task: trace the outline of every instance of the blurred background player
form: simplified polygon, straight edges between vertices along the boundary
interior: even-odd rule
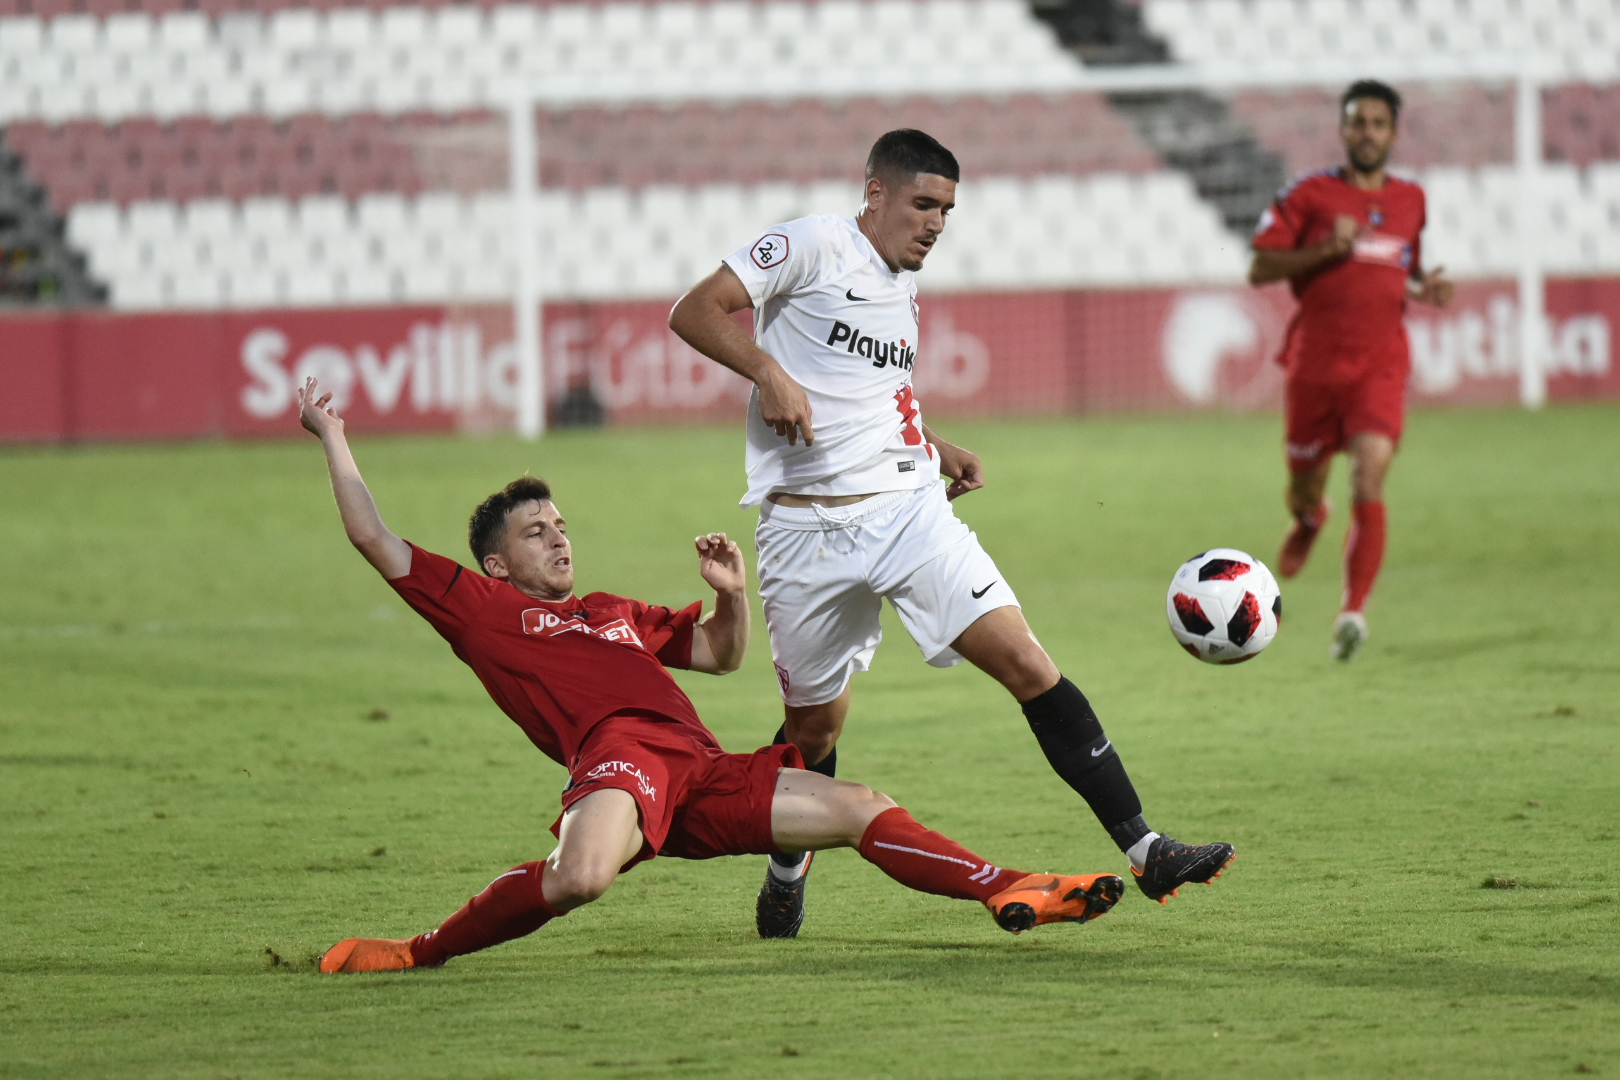
[[[1347,155],[1345,165],[1305,175],[1283,190],[1257,224],[1249,281],[1257,285],[1286,279],[1299,303],[1278,361],[1286,367],[1286,449],[1290,478],[1286,501],[1294,519],[1276,563],[1281,578],[1293,578],[1303,567],[1331,509],[1323,496],[1334,454],[1344,449],[1351,456],[1351,524],[1345,541],[1343,598],[1333,631],[1332,655],[1343,662],[1352,659],[1368,636],[1364,608],[1380,568],[1387,540],[1383,484],[1402,432],[1410,353],[1403,319],[1408,298],[1444,307],[1452,298],[1453,286],[1440,269],[1423,272],[1420,241],[1426,218],[1425,195],[1417,184],[1388,175],[1387,164],[1398,134],[1401,98],[1394,89],[1377,81],[1358,81],[1342,94],[1339,132]]]
[[[985,484],[979,457],[938,437],[922,421],[910,378],[918,350],[919,316],[914,277],[945,228],[960,176],[957,160],[943,145],[920,130],[902,129],[880,136],[866,160],[864,205],[856,217],[812,216],[773,226],[754,243],[735,252],[675,305],[669,325],[695,349],[754,382],[746,430],[748,490],[742,504],[762,507],[757,534],[760,587],[786,717],[775,739],[798,746],[810,768],[830,777],[836,770],[836,745],[850,707],[850,676],[867,668],[881,638],[880,601],[886,596],[931,666],[948,667],[967,659],[1002,683],[1018,702],[1054,770],[1081,795],[1128,858],[1142,892],[1161,903],[1185,882],[1212,880],[1234,855],[1227,843],[1191,847],[1153,832],[1119,756],[1084,694],[1063,675],[1033,636],[1008,582],[947,501]],[[774,856],[757,901],[757,926],[762,937],[796,937],[803,921],[808,856]],[[752,340],[730,316],[749,307],[756,313]]]
[[[725,674],[740,666],[749,634],[746,571],[740,548],[720,533],[696,539],[701,576],[716,590],[716,609],[700,623],[701,602],[676,611],[604,593],[575,597],[571,542],[546,483],[525,476],[481,503],[469,523],[469,542],[483,575],[408,543],[386,528],[348,446],[341,421],[311,377],[299,391],[301,424],[321,439],[344,529],[353,544],[409,605],[435,628],[539,749],[570,770],[553,854],[508,870],[436,929],[409,939],[349,938],[328,949],[319,966],[326,973],[392,970],[429,966],[524,935],[605,893],[620,872],[659,853],[694,859],[851,846],[898,881],[920,891],[983,902],[1002,928],[1016,933],[1047,922],[1084,922],[1107,912],[1124,892],[1116,875],[1033,875],[996,866],[916,822],[892,801],[868,788],[795,768],[803,759],[792,745],[776,745],[752,754],[726,754],[665,667]]]

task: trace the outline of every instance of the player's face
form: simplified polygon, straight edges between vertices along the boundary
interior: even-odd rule
[[[571,556],[571,545],[566,534],[566,524],[553,503],[532,501],[514,508],[508,513],[506,538],[499,553],[490,555],[485,562],[491,577],[507,580],[521,591],[538,599],[558,601],[566,599],[573,593],[574,571]]]
[[[945,227],[947,215],[954,206],[956,182],[935,174],[919,173],[911,181],[894,188],[877,176],[867,183],[867,213],[870,214],[874,245],[890,265],[909,271],[920,271],[927,256]]]
[[[1396,137],[1395,118],[1387,102],[1377,98],[1356,98],[1347,104],[1342,118],[1340,133],[1351,163],[1359,172],[1374,172],[1384,166]]]

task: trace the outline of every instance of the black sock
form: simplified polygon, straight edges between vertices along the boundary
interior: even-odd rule
[[[807,764],[806,769],[831,778],[836,775],[837,750],[835,745],[822,760],[814,764]],[[769,857],[784,868],[791,868],[797,866],[803,858],[803,853],[789,853],[787,854],[774,854]],[[779,728],[773,739],[773,745],[781,745],[788,742],[784,726]]]
[[[1125,851],[1151,831],[1143,819],[1141,803],[1118,755],[1083,693],[1066,676],[1049,690],[1021,704],[1030,727],[1055,772],[1084,799],[1120,849]]]

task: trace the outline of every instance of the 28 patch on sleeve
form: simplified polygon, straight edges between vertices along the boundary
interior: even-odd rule
[[[758,267],[768,270],[785,261],[789,252],[789,240],[784,234],[771,233],[762,237],[750,250],[751,258]]]

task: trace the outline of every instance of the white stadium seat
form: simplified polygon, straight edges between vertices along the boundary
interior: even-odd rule
[[[378,36],[375,16],[369,10],[359,7],[341,7],[329,13],[325,25],[325,43],[327,47],[336,50],[362,53],[371,49]]]

